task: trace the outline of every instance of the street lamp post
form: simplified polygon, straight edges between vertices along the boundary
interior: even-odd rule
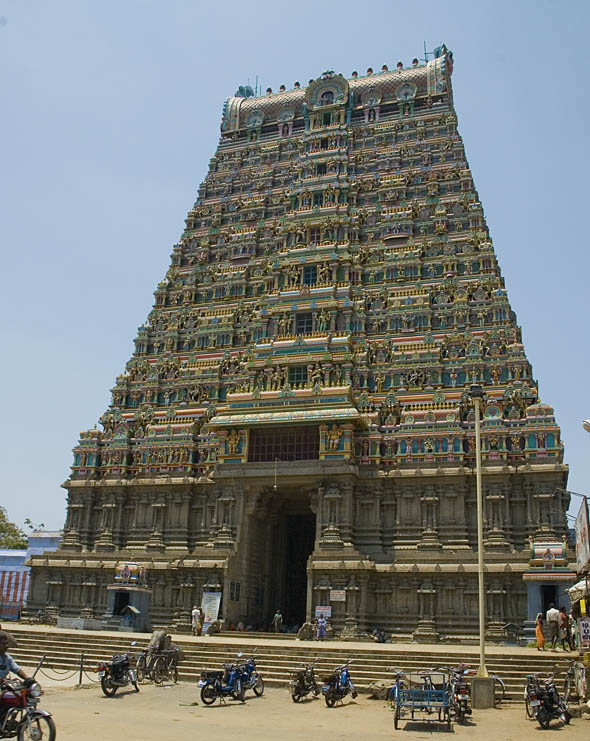
[[[477,673],[477,677],[488,677],[485,659],[485,601],[484,580],[483,505],[481,460],[481,443],[480,430],[481,406],[484,399],[484,393],[481,385],[471,385],[470,396],[474,406],[475,418],[476,464],[477,517],[478,551],[478,582],[480,663]]]

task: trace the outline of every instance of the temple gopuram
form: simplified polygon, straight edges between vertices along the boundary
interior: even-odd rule
[[[567,468],[553,408],[542,401],[507,294],[459,132],[451,85],[453,54],[442,44],[428,61],[349,77],[328,70],[307,84],[258,96],[246,85],[224,103],[220,140],[145,323],[138,329],[134,353],[112,389],[112,402],[97,426],[81,433],[69,479],[65,533],[59,551],[33,558],[29,610],[44,606],[63,616],[102,616],[113,571],[121,562],[139,564],[149,575],[151,622],[183,629],[190,625],[189,610],[207,592],[222,592],[221,617],[265,628],[278,607],[287,626],[312,619],[316,607],[330,607],[333,629],[351,635],[377,628],[426,640],[478,633],[478,598],[474,408],[469,392],[472,383],[483,386],[482,441],[487,624],[490,637],[509,622],[521,625],[527,618],[527,590],[522,575],[529,569],[530,541],[562,542],[567,535]]]

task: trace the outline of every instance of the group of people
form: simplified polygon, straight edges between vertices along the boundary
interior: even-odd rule
[[[322,613],[317,618],[313,627],[309,623],[305,623],[301,630],[309,630],[310,632],[305,634],[308,640],[314,635],[311,632],[315,627],[315,636],[316,640],[325,640],[328,636],[328,621]],[[279,609],[277,609],[271,622],[271,632],[279,633],[283,631],[283,616]],[[297,626],[295,626],[295,632],[297,632]]]
[[[543,614],[539,612],[536,619],[536,637],[537,651],[545,650],[545,643],[551,640],[551,649],[555,651],[558,640],[561,641],[563,650],[566,650],[566,643],[569,650],[573,650],[572,639],[570,628],[570,618],[563,606],[558,609],[551,603],[545,617],[548,626],[549,636],[546,642]]]

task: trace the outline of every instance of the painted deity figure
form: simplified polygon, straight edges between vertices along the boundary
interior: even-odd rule
[[[231,429],[229,433],[227,439],[228,451],[230,454],[234,454],[238,452],[238,447],[240,439],[239,433],[235,429]]]
[[[330,450],[337,450],[339,446],[340,441],[342,434],[342,430],[337,424],[333,423],[330,428],[328,434],[328,446]]]

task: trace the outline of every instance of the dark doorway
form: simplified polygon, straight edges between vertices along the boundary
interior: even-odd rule
[[[115,593],[115,597],[113,611],[113,615],[121,615],[125,607],[129,606],[130,596],[129,592],[119,591]]]
[[[306,612],[307,584],[307,561],[314,548],[315,536],[315,517],[311,512],[307,514],[286,514],[285,519],[285,550],[283,584],[284,604],[284,621],[287,626],[300,625],[305,622]]]
[[[551,604],[557,607],[557,589],[555,585],[542,585],[541,588],[542,604],[543,618],[545,619],[546,612]]]

